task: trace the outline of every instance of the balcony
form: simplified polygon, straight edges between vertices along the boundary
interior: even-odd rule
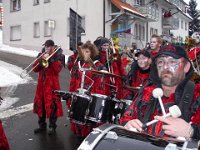
[[[136,7],[146,18],[147,16],[148,21],[152,21],[153,22],[158,21],[159,17],[159,12],[157,8],[151,5],[137,5],[133,6]]]
[[[163,17],[163,21],[162,19],[163,23],[162,22],[163,29],[175,30],[179,29],[179,19],[172,16],[170,17]]]

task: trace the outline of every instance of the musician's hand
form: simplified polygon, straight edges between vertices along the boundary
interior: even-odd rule
[[[134,128],[139,131],[141,132],[142,131],[142,127],[143,123],[138,119],[135,119],[128,121],[124,127],[129,130],[132,130]]]
[[[167,118],[160,116],[156,116],[155,119],[156,119],[164,123],[165,123],[162,127],[164,131],[165,134],[175,137],[181,137],[190,138],[191,134],[191,130],[192,128],[190,124],[184,120],[180,118],[167,117]]]
[[[48,53],[45,54],[41,57],[44,59],[50,56],[49,55]]]

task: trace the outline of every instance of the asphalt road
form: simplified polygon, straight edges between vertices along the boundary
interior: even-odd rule
[[[64,100],[63,105],[63,109],[65,113],[63,117],[58,119],[57,126],[58,124],[56,135],[50,137],[47,133],[39,134],[35,135],[33,130],[38,127],[37,120],[37,115],[30,111],[22,113],[16,115],[2,120],[3,122],[4,130],[8,140],[11,150],[75,150],[79,146],[80,142],[75,135],[71,134],[69,128],[69,121],[67,118],[67,108]],[[34,80],[27,84],[19,85],[18,86],[13,96],[11,97],[18,97],[19,101],[13,105],[14,108],[17,107],[32,103],[34,98],[37,80],[37,74],[32,72],[30,75]],[[34,60],[34,58],[22,56],[20,55],[0,52],[0,60],[4,61],[11,64],[24,68]],[[70,79],[69,72],[65,67],[60,74],[60,78],[61,90],[67,91]]]

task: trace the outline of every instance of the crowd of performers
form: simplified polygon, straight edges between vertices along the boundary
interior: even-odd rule
[[[47,130],[46,118],[49,118],[49,125],[48,134],[51,135],[55,134],[57,125],[56,122],[58,117],[62,117],[63,113],[61,99],[65,99],[68,111],[68,116],[70,120],[70,131],[81,139],[85,138],[94,128],[106,123],[119,124],[123,125],[126,129],[130,130],[134,128],[138,131],[145,132],[156,136],[165,137],[182,137],[200,140],[200,84],[194,84],[191,80],[195,68],[193,63],[189,58],[186,50],[182,47],[168,43],[164,45],[161,37],[157,35],[152,35],[149,47],[134,52],[130,55],[125,51],[120,54],[119,50],[115,48],[113,41],[103,37],[97,38],[94,42],[88,41],[84,43],[78,43],[73,55],[69,56],[67,66],[71,76],[69,89],[64,94],[59,92],[60,88],[59,81],[59,73],[65,65],[64,56],[60,47],[56,46],[52,40],[48,40],[44,43],[44,47],[39,55],[33,66],[33,71],[39,73],[38,81],[34,103],[34,111],[38,116],[38,123],[39,127],[34,130],[35,134],[43,132]],[[161,117],[167,113],[174,104],[178,106],[182,114],[180,118],[168,117]],[[155,88],[161,88],[163,91],[162,102],[163,100],[163,109],[160,105],[157,99],[151,94]],[[2,126],[0,126],[0,138],[3,138],[0,143],[0,148],[4,146],[6,150],[9,149],[4,133],[2,131]],[[159,120],[155,123],[147,126],[146,123],[155,119]]]

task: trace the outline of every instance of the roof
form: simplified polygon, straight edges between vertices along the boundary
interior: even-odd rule
[[[142,13],[132,6],[130,4],[124,3],[119,0],[111,0],[111,1],[115,6],[121,10],[124,10],[136,15],[140,16],[141,17],[145,17]]]

